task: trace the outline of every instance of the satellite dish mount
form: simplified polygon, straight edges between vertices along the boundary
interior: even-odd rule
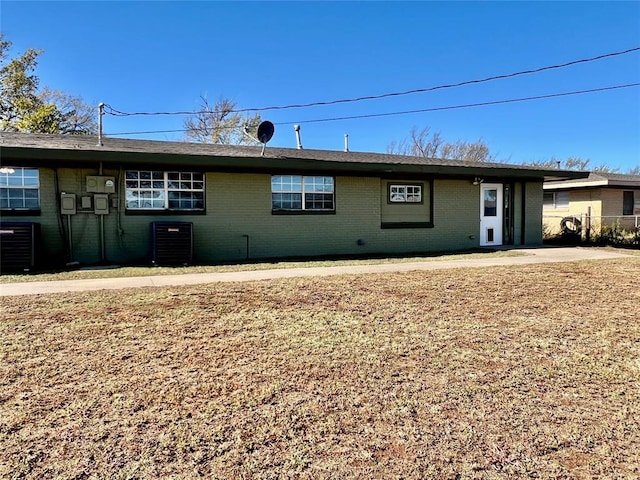
[[[275,131],[275,128],[272,122],[268,121],[264,121],[258,126],[257,135],[258,139],[263,145],[261,156],[263,156],[265,151],[266,145],[271,139]]]

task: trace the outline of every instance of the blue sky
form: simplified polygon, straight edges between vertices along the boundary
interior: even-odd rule
[[[1,0],[0,21],[2,31],[13,44],[13,56],[32,46],[43,50],[37,73],[43,85],[77,95],[92,104],[103,102],[125,112],[197,111],[200,95],[231,98],[240,109],[324,101],[419,89],[517,72],[640,47],[640,2],[119,2],[42,2]],[[592,165],[606,164],[624,171],[640,164],[640,87],[510,104],[351,120],[306,123],[310,120],[416,110],[592,89],[640,82],[640,51],[628,54],[541,73],[444,90],[339,105],[262,112],[262,117],[277,125],[270,146],[295,147],[294,123],[300,123],[304,148],[341,150],[348,132],[351,151],[385,152],[390,142],[406,137],[413,126],[428,126],[448,140],[485,141],[500,160],[516,163],[574,156],[591,159]],[[184,116],[104,117],[105,134],[182,129]],[[124,136],[180,141],[182,132]]]

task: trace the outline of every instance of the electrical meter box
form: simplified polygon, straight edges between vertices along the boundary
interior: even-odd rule
[[[105,215],[109,214],[109,198],[108,194],[94,194],[94,213],[97,215]]]
[[[74,215],[77,213],[76,208],[76,195],[68,193],[61,193],[61,201],[60,205],[61,209],[61,214],[70,215]]]
[[[89,193],[115,193],[115,177],[111,176],[86,176],[86,191]]]

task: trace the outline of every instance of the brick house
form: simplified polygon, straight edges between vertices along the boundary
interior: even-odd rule
[[[419,252],[463,250],[481,246],[518,245],[539,245],[542,241],[543,181],[584,178],[585,173],[542,169],[497,163],[474,163],[370,153],[280,148],[236,146],[105,138],[99,146],[97,137],[12,133],[0,133],[0,213],[3,224],[37,225],[41,256],[50,265],[106,263],[147,263],[156,259],[159,248],[185,252],[189,263],[207,264],[272,258],[415,253]],[[174,232],[187,227],[187,234],[170,239],[171,224]],[[2,255],[11,257],[13,250],[6,247]],[[165,259],[182,261],[181,254],[174,258],[169,254]]]
[[[631,231],[640,227],[640,175],[592,172],[587,178],[573,179],[545,182],[544,187],[544,199],[543,210],[545,227],[550,234],[560,233],[563,220],[569,218],[576,218],[582,227],[583,237],[586,233],[587,221],[591,229],[597,233],[602,226],[612,226],[616,225],[626,230]]]

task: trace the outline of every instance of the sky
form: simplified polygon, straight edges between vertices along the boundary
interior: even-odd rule
[[[567,63],[640,47],[640,1],[575,2],[373,2],[248,2],[242,1],[44,2],[0,0],[0,29],[13,44],[10,54],[14,57],[31,47],[43,50],[36,72],[41,85],[78,96],[94,106],[102,102],[122,112],[174,112],[199,110],[202,94],[212,101],[225,97],[242,109],[333,101],[425,89]],[[629,53],[525,75],[450,88],[333,105],[261,111],[261,117],[275,124],[275,133],[268,146],[296,148],[294,124],[299,124],[304,149],[342,150],[348,133],[350,151],[385,152],[391,143],[407,137],[412,128],[428,127],[448,141],[485,141],[500,162],[518,163],[578,157],[625,171],[640,165],[640,86],[534,100],[464,108],[450,107],[621,86],[640,83],[640,50]],[[184,140],[183,127],[184,115],[156,115],[121,117],[103,116],[104,135],[161,140]],[[356,116],[370,117],[345,120],[330,119]],[[421,109],[420,113],[396,114]]]

